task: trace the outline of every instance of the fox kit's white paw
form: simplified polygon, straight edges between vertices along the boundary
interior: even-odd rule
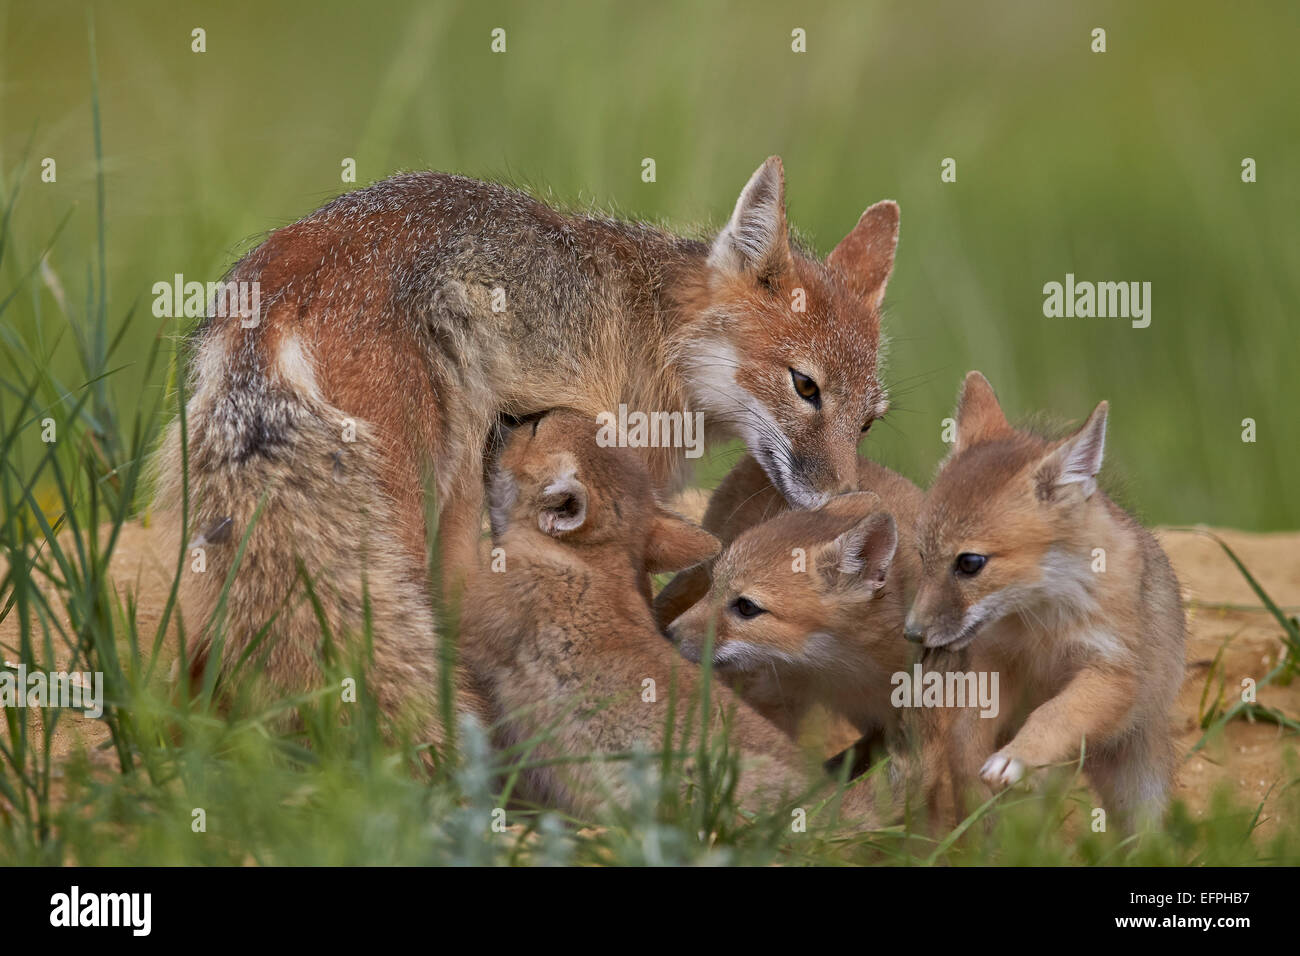
[[[987,760],[980,771],[981,778],[994,789],[1011,786],[1021,780],[1024,775],[1025,767],[1024,763],[1017,758],[1011,757],[1002,752],[998,752]]]

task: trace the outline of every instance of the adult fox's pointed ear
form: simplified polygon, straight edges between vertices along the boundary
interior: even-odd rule
[[[1046,456],[1035,475],[1040,497],[1047,499],[1058,489],[1077,484],[1084,498],[1090,497],[1097,488],[1096,478],[1102,465],[1109,404],[1102,400],[1079,430]]]
[[[956,412],[956,436],[953,449],[954,454],[978,443],[996,438],[1011,431],[990,382],[979,371],[970,371],[965,378]]]
[[[572,473],[557,476],[542,492],[539,498],[538,526],[545,534],[555,537],[577,530],[584,524],[587,516],[588,500],[587,489]]]
[[[827,258],[827,265],[840,273],[849,286],[863,298],[871,308],[878,308],[883,300],[888,280],[892,271],[899,234],[900,212],[898,205],[892,200],[882,200],[869,207],[862,215],[854,228],[836,247]]]
[[[656,507],[646,548],[646,570],[651,574],[678,571],[701,563],[717,555],[720,549],[720,541],[711,534],[693,523],[663,508]]]
[[[783,164],[778,156],[772,156],[754,173],[740,194],[729,222],[714,240],[708,262],[711,267],[723,272],[751,275],[759,281],[769,282],[779,275],[794,267],[789,245],[785,206]]]

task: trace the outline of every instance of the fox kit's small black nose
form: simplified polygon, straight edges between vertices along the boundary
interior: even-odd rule
[[[909,641],[915,643],[920,643],[924,640],[926,628],[912,621],[906,621],[904,629],[904,637]]]

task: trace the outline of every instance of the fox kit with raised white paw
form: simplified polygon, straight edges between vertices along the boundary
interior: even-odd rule
[[[925,646],[927,666],[999,674],[1000,701],[994,717],[982,718],[974,708],[950,709],[933,722],[926,746],[928,767],[942,767],[960,809],[964,788],[978,776],[995,789],[1017,782],[1028,769],[1077,759],[1083,746],[1085,772],[1107,808],[1127,822],[1147,821],[1163,810],[1176,764],[1169,717],[1184,671],[1184,619],[1176,577],[1153,535],[1097,488],[1109,407],[1102,401],[1079,430],[1055,442],[1009,426],[988,381],[976,371],[967,375],[957,409],[957,438],[922,506],[918,527],[922,575],[906,624],[906,637]]]

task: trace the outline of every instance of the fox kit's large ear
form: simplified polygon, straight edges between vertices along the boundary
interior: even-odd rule
[[[817,557],[817,565],[829,585],[863,587],[873,592],[879,590],[884,585],[898,545],[898,534],[895,519],[888,512],[876,510],[862,518],[832,541],[822,547]]]
[[[1084,498],[1090,497],[1097,488],[1096,477],[1102,465],[1108,410],[1108,403],[1102,400],[1082,427],[1047,456],[1035,475],[1041,497],[1049,498],[1053,490],[1078,483]]]
[[[579,528],[584,524],[587,515],[588,497],[586,488],[571,472],[557,477],[543,490],[539,500],[538,525],[543,532],[556,538]]]
[[[853,289],[866,300],[870,308],[878,308],[883,300],[888,280],[892,271],[899,234],[900,212],[897,203],[891,200],[883,200],[872,205],[863,213],[854,229],[840,242],[827,258],[827,265],[839,272]]]
[[[953,452],[958,452],[978,443],[995,438],[1011,430],[990,383],[979,371],[970,371],[965,378],[956,413],[956,435]]]
[[[716,537],[693,523],[665,509],[656,507],[646,547],[646,570],[650,573],[667,573],[694,566],[717,555],[720,549],[720,543]]]
[[[711,267],[728,273],[753,275],[757,280],[770,280],[792,266],[785,213],[784,180],[782,161],[773,155],[754,173],[742,191],[728,223],[715,239],[708,260]]]

